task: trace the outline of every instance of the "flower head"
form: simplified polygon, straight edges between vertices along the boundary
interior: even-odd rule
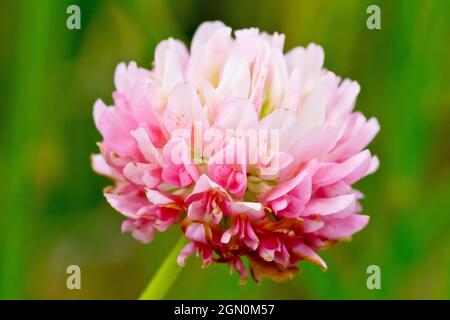
[[[100,99],[94,105],[94,121],[104,140],[99,144],[101,153],[92,157],[94,171],[114,179],[115,185],[105,189],[105,196],[110,205],[126,217],[122,228],[144,243],[151,241],[156,232],[163,232],[173,225],[178,225],[189,242],[179,255],[178,262],[182,266],[188,256],[195,253],[202,258],[205,266],[214,263],[228,263],[245,281],[249,274],[242,258],[247,257],[252,277],[258,282],[265,275],[277,281],[289,280],[295,275],[299,260],[307,260],[326,269],[326,264],[316,252],[343,239],[347,239],[366,226],[370,217],[359,214],[361,193],[351,187],[354,183],[377,169],[379,160],[365,148],[379,131],[378,121],[353,110],[360,87],[356,82],[340,78],[323,67],[324,53],[320,46],[313,44],[283,52],[284,35],[260,33],[258,29],[237,30],[232,37],[231,29],[220,22],[206,22],[201,25],[194,35],[190,50],[180,41],[172,39],[163,41],[156,47],[154,65],[151,70],[138,67],[134,62],[118,65],[114,78],[116,90],[113,94],[113,105],[108,107]]]

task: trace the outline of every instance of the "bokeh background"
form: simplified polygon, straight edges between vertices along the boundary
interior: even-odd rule
[[[167,296],[176,299],[238,299],[242,298],[307,299],[357,299],[450,298],[450,65],[450,1],[442,0],[421,1],[329,0],[246,1],[242,0],[219,1],[107,0],[19,0],[0,2],[0,124],[0,298],[51,299],[133,299],[137,297],[176,241],[177,229],[158,235],[151,245],[143,245],[120,232],[121,216],[108,206],[102,195],[102,189],[110,181],[94,174],[90,167],[90,154],[98,151],[95,142],[99,140],[91,115],[93,103],[99,97],[110,103],[113,86],[113,73],[117,62],[134,60],[143,66],[150,68],[155,46],[159,41],[171,36],[187,42],[201,21],[220,19],[235,29],[254,26],[266,31],[286,33],[286,49],[312,42],[322,45],[326,53],[325,66],[340,75],[360,81],[362,89],[356,108],[379,119],[382,129],[370,148],[381,160],[380,170],[357,185],[367,196],[363,201],[364,211],[372,216],[370,224],[349,243],[343,243],[321,254],[330,267],[327,273],[308,263],[301,263],[302,273],[289,283],[277,284],[265,278],[261,284],[238,285],[237,274],[230,276],[226,266],[214,266],[202,271],[198,258],[191,258]],[[66,267],[73,264],[80,265],[82,272],[82,290],[66,289]],[[366,29],[367,6],[376,3],[381,7],[382,30]],[[381,267],[382,290],[368,290],[366,269],[371,263]],[[68,30],[66,9],[72,3],[81,7],[81,30]]]

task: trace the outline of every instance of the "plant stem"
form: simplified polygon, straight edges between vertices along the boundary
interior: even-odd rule
[[[163,263],[159,268],[156,273],[148,284],[144,291],[140,294],[139,300],[160,300],[164,297],[171,287],[180,273],[181,269],[182,268],[177,265],[176,260],[177,256],[185,244],[185,240],[182,236],[177,242],[172,250],[169,254],[165,259]]]

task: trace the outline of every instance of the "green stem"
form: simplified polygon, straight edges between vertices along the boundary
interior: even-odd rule
[[[140,295],[139,300],[160,300],[164,297],[171,287],[180,273],[181,269],[182,268],[177,265],[176,260],[177,256],[185,244],[185,240],[184,237],[181,237],[158,270],[145,289]]]

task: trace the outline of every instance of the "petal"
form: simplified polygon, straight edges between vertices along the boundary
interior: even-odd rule
[[[205,127],[207,127],[207,121],[205,111],[202,109],[199,98],[194,88],[190,85],[186,83],[179,83],[173,89],[169,96],[166,109],[163,115],[165,128],[171,133],[177,129],[182,129],[191,128],[194,121],[198,121]]]
[[[102,114],[106,111],[108,107],[105,104],[101,99],[97,99],[94,105],[93,109],[93,113],[94,121],[98,131],[101,132],[100,125],[100,119]]]
[[[250,83],[251,79],[249,66],[247,62],[243,59],[239,59],[235,57],[230,57],[227,61],[224,67],[221,77],[220,83],[217,89],[224,97],[229,96],[236,97],[249,98]]]
[[[137,240],[145,244],[150,242],[153,240],[154,236],[155,229],[152,224],[151,222],[141,222],[134,220],[129,219],[125,221],[124,221],[121,226],[122,232],[132,232],[132,236]]]
[[[269,71],[269,64],[271,53],[271,49],[268,43],[264,43],[258,53],[254,65],[252,75],[252,88],[250,98],[255,107],[256,113],[260,114],[263,102],[265,87]]]
[[[238,223],[234,223],[230,228],[223,233],[221,239],[221,243],[226,244],[228,244],[233,236],[235,236],[239,231],[239,225]]]
[[[243,197],[247,184],[246,161],[246,151],[244,143],[236,139],[232,139],[227,145],[227,146],[213,156],[213,157],[209,159],[207,169],[208,175],[213,180],[238,198]]]
[[[355,205],[355,195],[350,194],[348,195],[343,195],[331,198],[314,198],[307,204],[305,209],[301,215],[307,216],[312,214],[327,215],[338,213],[350,207]]]
[[[148,83],[144,84],[140,84],[135,86],[131,94],[129,105],[130,105],[130,113],[132,114],[127,116],[136,122],[135,128],[138,124],[142,127],[147,128],[150,139],[155,145],[160,146],[164,144],[167,139],[167,134],[162,125],[162,120],[159,114],[160,100],[161,99],[159,89],[155,83]]]
[[[322,76],[317,85],[313,90],[299,111],[300,133],[304,134],[312,129],[324,124],[328,104],[337,87],[338,79],[333,73],[328,72]]]
[[[324,221],[319,219],[311,219],[305,218],[302,223],[303,232],[307,233],[311,233],[316,231],[320,229],[324,226]]]
[[[97,173],[101,175],[109,177],[112,179],[120,180],[122,177],[120,173],[106,162],[104,156],[101,154],[96,154],[91,156],[91,162],[93,170]]]
[[[177,264],[182,267],[183,266],[185,265],[186,258],[193,254],[195,251],[196,250],[194,242],[188,242],[190,243],[186,244],[180,252],[177,258]]]
[[[187,71],[187,76],[188,82],[192,84],[196,89],[201,89],[205,81],[210,82],[213,86],[217,86],[222,68],[232,43],[231,34],[231,28],[225,26],[220,22],[209,22],[201,25],[194,35],[191,47],[191,57],[188,64]]]
[[[240,258],[241,257],[238,257],[230,261],[230,265],[236,270],[240,277],[240,279],[239,283],[241,284],[245,284],[247,281],[248,277],[248,273],[244,264]]]
[[[378,170],[379,166],[379,160],[377,156],[373,156],[371,160],[369,168],[366,174],[367,175],[369,175],[373,173]]]
[[[185,200],[186,203],[191,203],[194,201],[201,199],[201,198],[204,194],[205,193],[211,190],[214,190],[219,192],[223,195],[231,199],[225,189],[224,189],[220,186],[211,180],[206,174],[202,174],[197,181],[193,190],[191,193]]]
[[[345,79],[340,85],[338,89],[337,94],[336,100],[328,111],[327,117],[329,121],[336,121],[350,113],[355,105],[356,99],[361,89],[359,84],[355,81]]]
[[[262,218],[266,215],[264,210],[264,206],[258,202],[241,202],[227,201],[225,204],[225,211],[228,216],[236,216],[243,215],[247,216],[252,220],[257,220]]]
[[[315,253],[310,247],[303,243],[299,243],[292,248],[293,252],[299,256],[300,258],[305,259],[322,267],[323,271],[327,269],[327,267],[326,263],[322,260],[320,256]]]
[[[301,87],[301,75],[298,68],[294,68],[291,73],[288,80],[287,87],[283,99],[282,103],[283,107],[295,113],[299,104],[301,94],[301,90],[298,89]]]
[[[149,205],[145,198],[141,196],[130,194],[121,195],[110,193],[105,192],[104,195],[111,206],[116,210],[125,216],[131,218],[137,218],[137,213],[141,208]]]
[[[243,129],[256,128],[258,124],[258,117],[254,107],[250,100],[242,98],[230,98],[225,100],[223,104],[220,108],[214,123],[214,127],[222,129]]]
[[[268,134],[271,134],[271,130],[276,130],[278,137],[278,147],[275,151],[287,151],[296,141],[299,135],[299,122],[296,116],[293,112],[287,110],[281,109],[277,109],[265,117],[261,120],[259,130],[266,130]],[[272,150],[274,147],[272,145]]]
[[[114,83],[117,90],[123,92],[128,92],[129,88],[127,78],[127,67],[125,63],[119,63],[116,68],[115,70],[114,79]]]
[[[359,113],[355,113],[347,131],[351,131],[346,133],[331,152],[327,156],[327,160],[334,161],[344,160],[349,157],[363,150],[376,135],[379,132],[380,128],[379,124],[376,118],[372,118],[367,121],[363,115]]]
[[[124,63],[120,63],[116,68],[115,72],[114,79],[115,86],[118,92],[125,94],[126,97],[129,97],[131,91],[136,84],[146,82],[150,79],[150,72],[143,68],[137,66],[136,62],[132,61],[128,65],[128,66]]]
[[[139,185],[143,185],[149,188],[153,188],[157,186],[160,182],[161,169],[157,166],[147,164],[130,162],[124,167],[123,172],[124,176],[132,182]]]
[[[366,226],[369,220],[369,216],[356,214],[352,214],[345,218],[341,219],[335,219],[326,222],[325,226],[316,233],[319,235],[332,239],[339,239],[348,237],[361,230]]]
[[[155,50],[155,73],[165,91],[170,92],[177,83],[184,81],[184,72],[189,58],[189,54],[185,46],[182,42],[170,38],[170,39],[160,42]]]
[[[140,128],[130,132],[131,136],[133,136],[137,143],[139,149],[141,153],[148,162],[152,164],[156,164],[162,167],[166,165],[165,164],[159,152],[150,140],[146,131],[144,128]]]
[[[192,223],[186,228],[185,233],[185,235],[188,239],[206,244],[207,242],[205,228],[203,224],[201,223]]]
[[[324,126],[310,131],[298,139],[298,141],[291,147],[290,152],[294,159],[292,163],[282,170],[281,174],[282,180],[293,171],[302,163],[315,158],[320,159],[330,150],[335,146],[338,139],[338,129],[333,126]]]
[[[357,154],[345,161],[341,163],[323,163],[319,164],[318,168],[314,175],[313,181],[314,185],[321,186],[333,184],[340,180],[344,180],[348,185],[350,185],[358,180],[365,175],[369,168],[371,160],[371,156],[369,151],[365,150]]]
[[[278,238],[272,236],[270,237],[266,237],[262,239],[261,240],[259,244],[258,249],[259,256],[265,260],[266,261],[273,261],[275,256],[275,252],[279,249],[280,244]]]
[[[208,22],[210,21],[202,23],[199,27],[198,27],[193,36],[191,47],[191,51],[196,51],[203,47],[216,31],[220,30],[226,27],[221,21],[216,21]]]
[[[175,200],[171,198],[170,197],[170,196],[156,190],[147,190],[146,192],[146,196],[149,201],[153,204],[157,205],[161,205],[174,204],[175,202]]]
[[[275,187],[270,191],[261,197],[264,203],[277,199],[291,192],[291,191],[295,191],[294,196],[304,197],[309,199],[310,194],[311,190],[311,175],[315,169],[316,163],[315,161],[312,161],[307,168],[299,172],[295,177],[288,181],[282,183]]]
[[[276,107],[280,105],[282,101],[288,81],[288,75],[287,66],[283,55],[281,51],[272,49],[270,59],[269,66],[269,70],[266,81],[265,89],[267,96],[266,106],[270,109],[272,106]]]
[[[100,133],[101,133],[104,139],[104,144],[110,149],[121,156],[130,156],[132,157],[136,155],[136,143],[130,135],[130,130],[125,122],[117,113],[114,107],[105,108],[102,102],[98,101],[97,102],[94,108],[94,116],[96,119],[96,124]]]
[[[324,52],[322,48],[318,44],[310,43],[307,48],[299,47],[294,48],[286,54],[286,59],[289,70],[293,70],[294,68],[298,68],[303,78],[308,79],[313,79],[322,71],[324,60]]]

